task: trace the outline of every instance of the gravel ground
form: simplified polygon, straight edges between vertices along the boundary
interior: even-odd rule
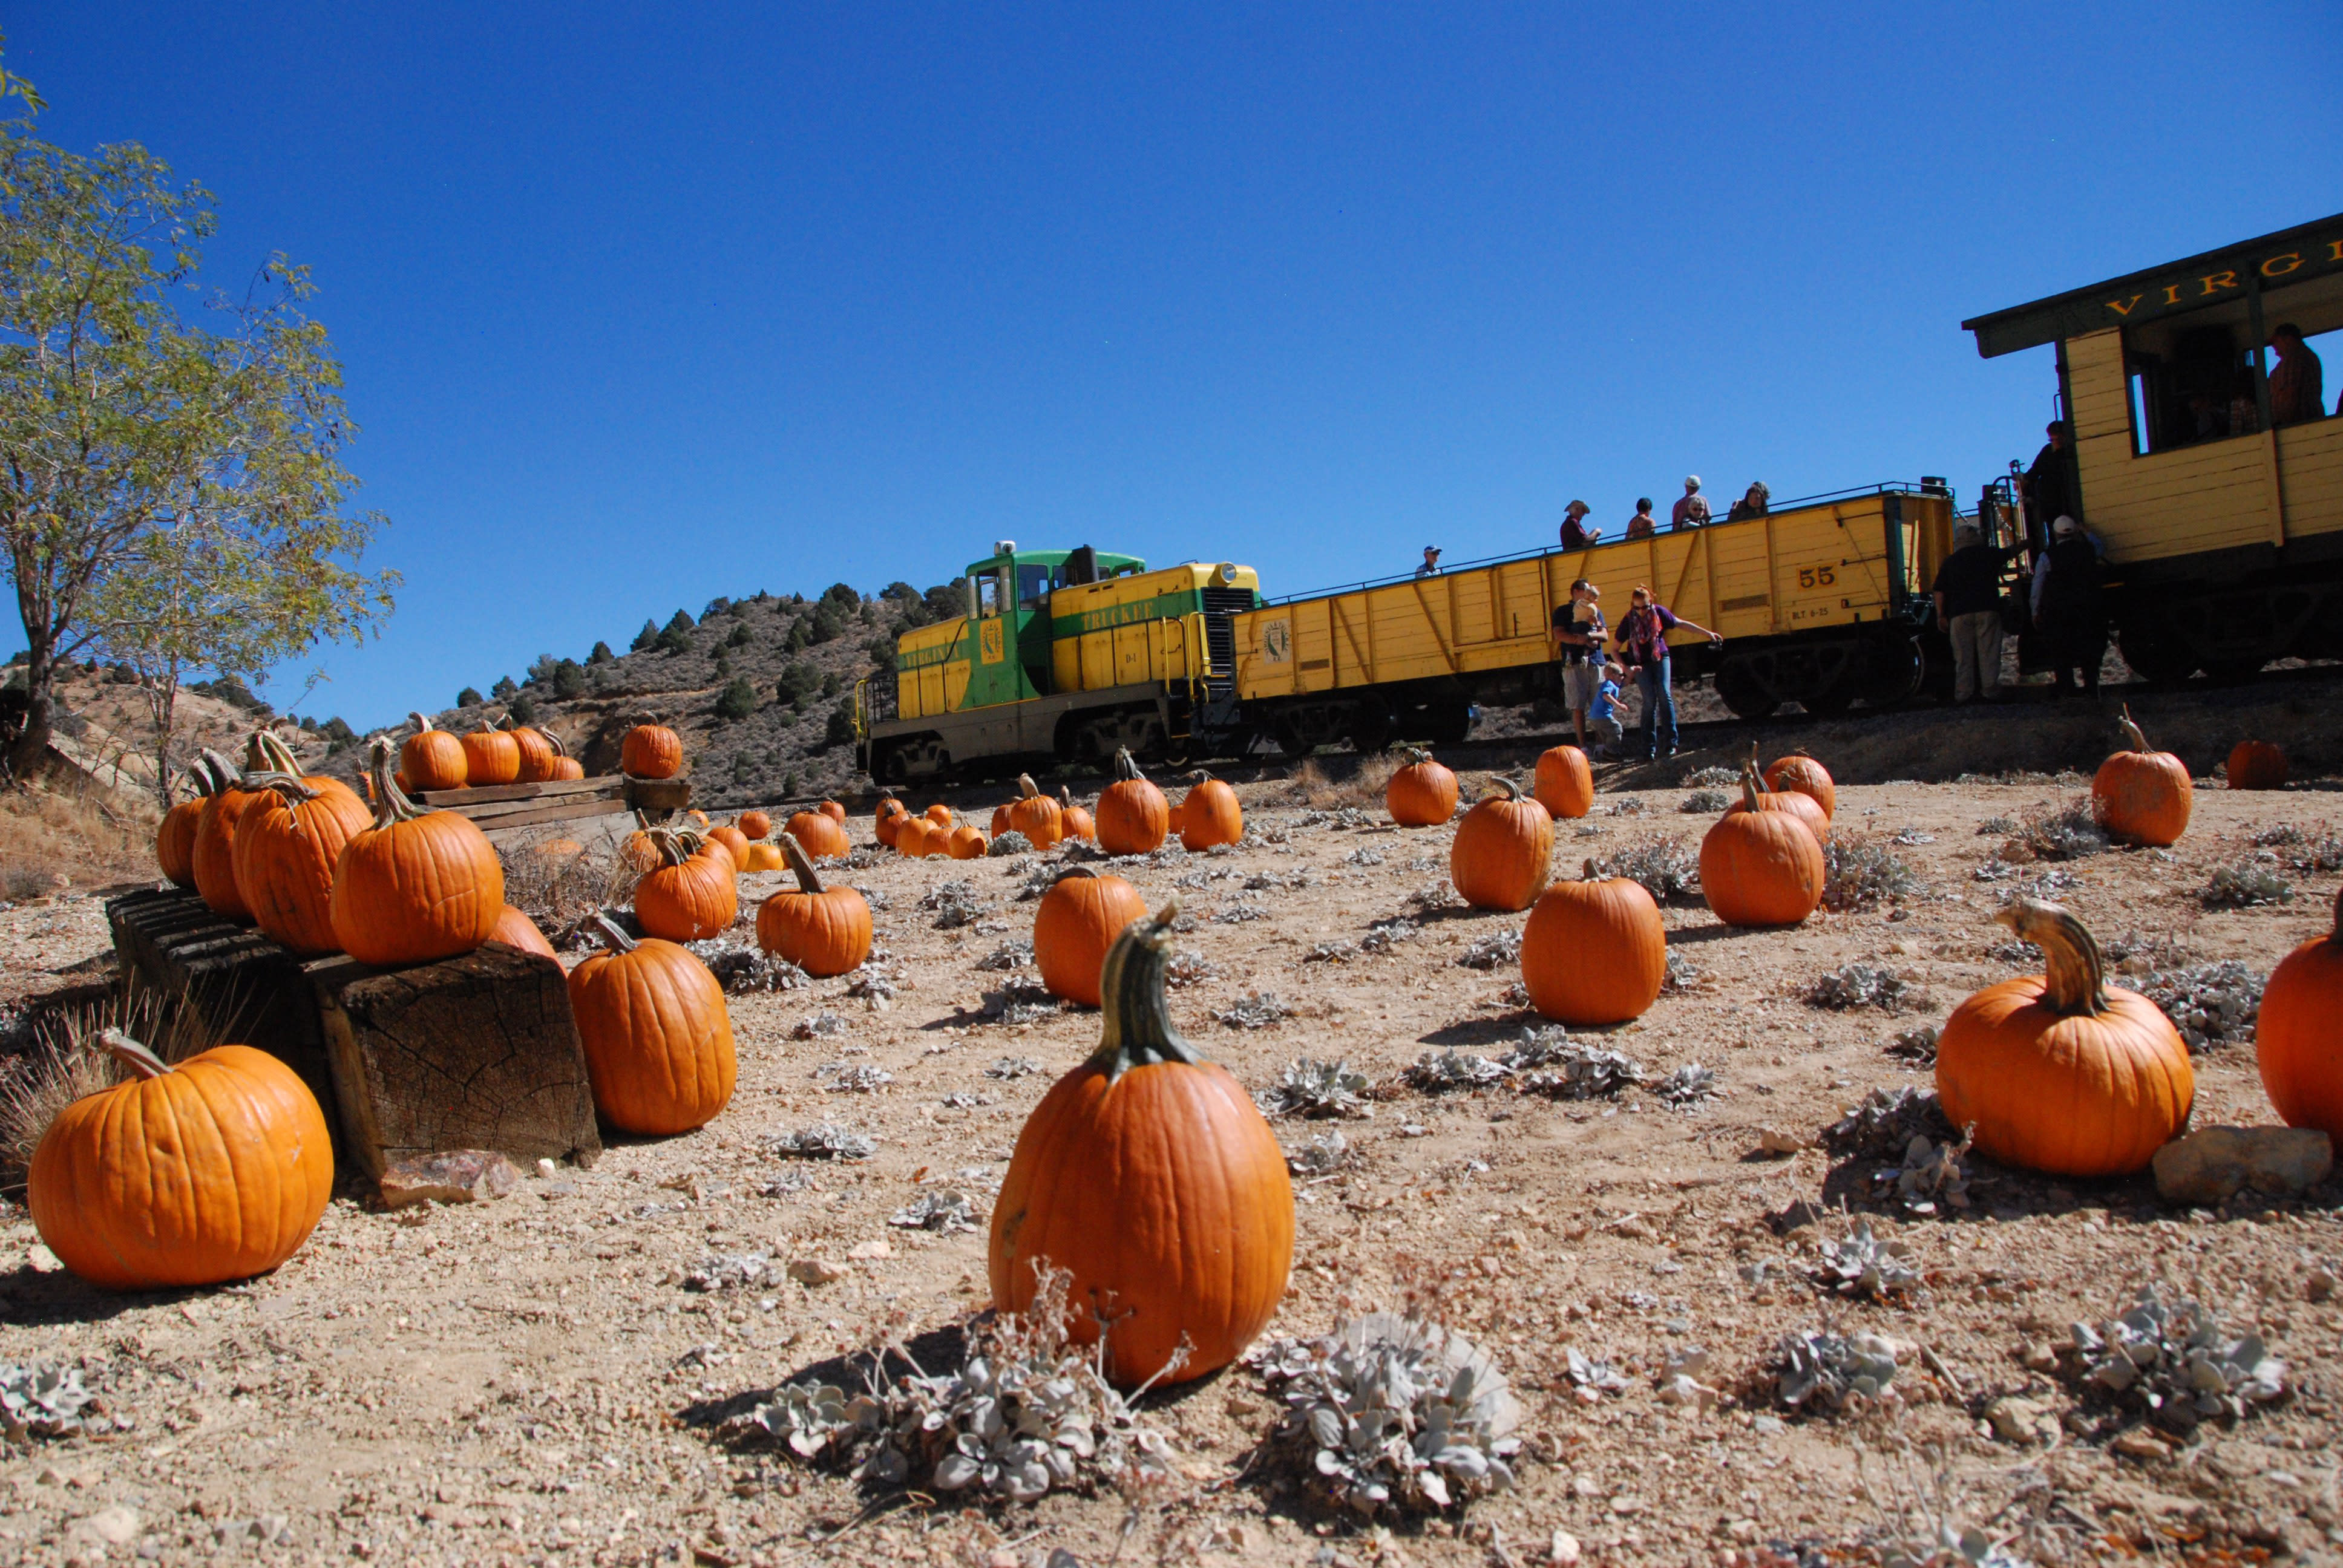
[[[615,1143],[591,1170],[562,1170],[496,1203],[386,1215],[338,1196],[307,1247],[273,1276],[225,1290],[133,1297],[94,1292],[56,1269],[19,1207],[0,1213],[0,1363],[76,1365],[111,1429],[0,1449],[0,1561],[44,1563],[232,1559],[419,1563],[1031,1563],[1230,1560],[1322,1563],[1875,1561],[1883,1543],[1975,1525],[2030,1562],[2082,1562],[2143,1553],[2211,1563],[2343,1551],[2332,1400],[2343,1246],[2336,1186],[2210,1212],[2164,1208],[2147,1181],[2062,1185],[1973,1162],[1968,1206],[1924,1215],[1872,1197],[1877,1160],[1815,1147],[1822,1131],[1872,1090],[1929,1086],[1923,1043],[1888,1047],[1983,985],[2029,967],[1989,914],[2009,889],[2041,888],[2128,950],[2242,960],[2258,974],[2325,926],[2337,876],[2285,869],[2291,902],[2208,910],[2199,893],[2263,829],[2343,816],[2333,794],[2199,792],[2191,832],[2177,849],[2029,863],[1979,822],[2053,811],[2084,789],[2066,780],[1842,788],[1837,831],[1878,841],[1917,875],[1917,891],[1784,931],[1728,931],[1695,903],[1665,910],[1684,979],[1639,1022],[1586,1037],[1642,1064],[1647,1085],[1584,1103],[1497,1088],[1431,1095],[1401,1077],[1428,1050],[1504,1050],[1535,1022],[1513,991],[1518,965],[1460,962],[1523,919],[1453,908],[1443,890],[1449,829],[1394,830],[1305,812],[1298,787],[1272,779],[1242,787],[1252,836],[1236,850],[1119,865],[1155,907],[1178,893],[1202,973],[1172,998],[1190,1038],[1259,1091],[1298,1057],[1342,1058],[1374,1084],[1359,1117],[1275,1123],[1290,1152],[1339,1130],[1349,1162],[1298,1181],[1297,1266],[1272,1336],[1315,1337],[1355,1312],[1416,1305],[1492,1351],[1524,1405],[1515,1487],[1432,1521],[1336,1513],[1285,1450],[1262,1445],[1277,1417],[1259,1373],[1242,1367],[1142,1402],[1171,1463],[1158,1483],[979,1509],[952,1495],[870,1489],[721,1425],[793,1374],[842,1354],[949,1328],[986,1303],[983,1213],[1027,1111],[1096,1040],[1093,1011],[997,1022],[986,1007],[1011,975],[978,961],[1031,931],[1030,859],[875,863],[843,873],[871,893],[897,994],[882,1009],[843,980],[732,1000],[741,1077],[730,1108],[693,1136]],[[2114,1316],[2152,1279],[2263,1333],[2293,1371],[2290,1398],[2167,1443],[2083,1386],[2056,1352],[2073,1322]],[[1783,1335],[1810,1328],[1895,1341],[1895,1399],[1834,1417],[1780,1406],[1767,1369]],[[1558,865],[1705,829],[1674,789],[1606,794],[1585,822],[1562,825]],[[106,942],[95,900],[0,910],[0,962],[17,979],[91,958]],[[1917,1279],[1883,1302],[1827,1291],[1808,1272],[1860,1216],[1904,1248]],[[2197,1124],[2269,1121],[2247,1042],[2200,1053]],[[1810,1006],[1814,982],[1860,960],[1900,980],[1903,1010]],[[879,1141],[860,1161],[788,1161],[767,1141],[827,1120]],[[919,1195],[947,1185],[976,1197],[978,1229],[940,1234],[889,1222]],[[975,884],[974,920],[942,930],[920,897],[951,878]],[[1653,1088],[1690,1062],[1715,1070],[1720,1094],[1673,1110]],[[686,1283],[711,1261],[754,1255],[767,1273],[711,1290]],[[1617,1375],[1574,1380],[1572,1352]],[[749,879],[744,915],[779,879]],[[1261,1028],[1215,1020],[1247,1001]],[[1360,945],[1399,915],[1413,930]],[[1664,1386],[1672,1358],[1698,1391]]]

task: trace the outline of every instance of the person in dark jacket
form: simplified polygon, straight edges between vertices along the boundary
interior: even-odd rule
[[[2069,445],[2067,427],[2063,420],[2053,420],[2046,428],[2047,440],[2024,476],[2023,487],[2030,516],[2039,525],[2048,525],[2054,518],[2076,513],[2073,455]]]
[[[1983,543],[1980,528],[1973,521],[1964,521],[1955,528],[1956,548],[1940,566],[1931,589],[1939,625],[1944,627],[1952,644],[1955,659],[1955,703],[1975,700],[1998,701],[2003,638],[2000,579],[2005,553]]]
[[[1572,550],[1590,548],[1599,540],[1602,530],[1598,528],[1589,529],[1584,522],[1591,508],[1583,499],[1574,499],[1568,505],[1561,528],[1560,538],[1563,548]]]
[[[2072,516],[2059,515],[2055,522],[2035,620],[2049,647],[2056,673],[2054,698],[2062,699],[2068,690],[2068,670],[2079,669],[2083,691],[2097,696],[2100,667],[2107,643],[2097,551]]]

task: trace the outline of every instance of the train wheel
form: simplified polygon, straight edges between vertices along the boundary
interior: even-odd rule
[[[1780,705],[1779,699],[1771,696],[1741,659],[1728,657],[1716,670],[1715,678],[1718,697],[1735,716],[1747,719],[1760,719],[1774,713]]]
[[[1381,752],[1390,744],[1393,729],[1393,717],[1386,709],[1367,705],[1359,709],[1346,735],[1355,749],[1362,754]]]
[[[1835,717],[1848,711],[1855,699],[1855,693],[1850,683],[1841,680],[1801,700],[1801,705],[1809,714],[1820,717]]]
[[[2118,647],[2127,666],[2153,686],[2174,686],[2188,678],[2198,668],[2197,658],[2181,641],[2161,632],[2137,628],[2127,628],[2118,638]]]

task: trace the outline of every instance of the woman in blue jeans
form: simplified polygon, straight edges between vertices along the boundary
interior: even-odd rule
[[[1721,645],[1721,635],[1678,617],[1654,600],[1647,587],[1638,584],[1632,592],[1630,611],[1621,619],[1614,634],[1620,649],[1620,662],[1633,671],[1642,696],[1641,749],[1630,741],[1627,754],[1645,760],[1673,756],[1677,749],[1678,731],[1673,695],[1667,632],[1680,625]]]

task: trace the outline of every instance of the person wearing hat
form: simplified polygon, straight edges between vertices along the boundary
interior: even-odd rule
[[[1684,495],[1675,502],[1672,513],[1671,530],[1682,530],[1706,526],[1711,517],[1708,502],[1699,493],[1702,482],[1698,475],[1690,475],[1684,480]]]
[[[1586,528],[1584,520],[1592,509],[1583,499],[1573,499],[1567,506],[1560,535],[1562,548],[1568,550],[1584,549],[1594,546],[1601,538],[1601,528]]]
[[[1438,547],[1428,545],[1423,548],[1423,561],[1415,570],[1414,576],[1419,578],[1439,574],[1442,570],[1438,561],[1442,552]]]
[[[1951,640],[1955,663],[1955,700],[1957,705],[1976,700],[1998,702],[2003,640],[2000,579],[2005,553],[1983,544],[1981,528],[1974,519],[1957,522],[1954,534],[1955,548],[1940,566],[1931,588],[1937,620]]]
[[[2081,687],[2087,695],[2097,696],[2100,667],[2107,642],[2097,548],[2073,516],[2061,513],[2052,524],[2052,543],[2038,563],[2032,588],[2034,624],[2048,644],[2056,674],[2054,699],[2063,699],[2068,689],[2068,670],[2079,671]]]
[[[1770,488],[1763,480],[1752,482],[1742,499],[1734,503],[1728,510],[1727,522],[1767,517],[1770,507]]]

